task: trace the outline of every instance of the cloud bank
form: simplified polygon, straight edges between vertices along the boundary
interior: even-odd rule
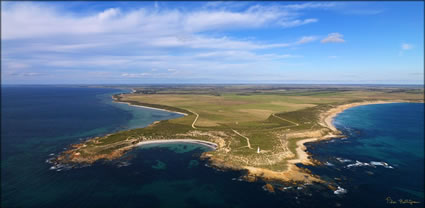
[[[264,80],[301,79],[314,79],[327,73],[316,69],[321,62],[317,57],[329,60],[334,54],[338,54],[338,59],[331,60],[335,62],[343,59],[344,55],[337,52],[325,53],[333,45],[320,43],[348,43],[340,32],[329,33],[339,29],[329,26],[328,14],[341,8],[338,2],[283,3],[279,2],[194,2],[187,6],[179,3],[159,2],[141,2],[101,4],[83,2],[76,4],[60,2],[2,2],[1,20],[2,52],[1,62],[3,83],[119,83],[180,82],[236,81],[257,82]],[[402,44],[401,50],[410,50],[413,44]],[[328,76],[336,74],[329,71]],[[346,36],[353,37],[351,33]]]

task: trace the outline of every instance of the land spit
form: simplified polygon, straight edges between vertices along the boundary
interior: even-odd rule
[[[331,123],[335,116],[349,108],[362,105],[407,102],[411,101],[393,99],[357,102],[350,100],[322,105],[300,112],[294,110],[295,114],[281,114],[277,108],[266,121],[279,126],[264,128],[265,132],[271,131],[284,134],[284,140],[277,134],[273,134],[271,138],[261,137],[272,143],[271,149],[262,148],[260,153],[251,149],[253,144],[257,147],[259,140],[256,136],[238,122],[231,126],[227,125],[207,127],[201,124],[206,121],[200,103],[188,95],[158,95],[160,99],[155,102],[133,90],[130,98],[122,99],[124,95],[117,95],[113,96],[114,101],[134,106],[182,114],[185,116],[175,119],[155,122],[147,127],[140,129],[128,130],[90,139],[79,144],[72,145],[70,149],[65,151],[57,157],[57,163],[92,163],[100,159],[109,160],[117,159],[130,150],[140,145],[179,142],[193,143],[207,146],[215,151],[204,152],[201,157],[208,160],[213,167],[224,169],[242,170],[246,172],[245,178],[249,181],[257,180],[308,183],[316,182],[329,184],[318,176],[314,175],[306,169],[298,167],[297,164],[312,165],[316,164],[306,150],[305,144],[345,136]],[[242,100],[230,101],[207,95],[205,99],[230,105],[250,105],[244,96]],[[189,99],[195,105],[174,103],[169,106],[162,105],[164,99],[168,99],[173,102],[184,99]],[[293,142],[295,149],[289,150],[288,142]],[[266,111],[251,111],[255,117],[258,112],[264,114]],[[222,120],[229,116],[224,113]],[[260,110],[267,107],[257,106]],[[257,123],[262,126],[268,123]],[[237,154],[242,151],[245,155]],[[276,101],[273,105],[280,104]],[[269,99],[280,99],[273,97]],[[235,111],[240,113],[246,111]]]

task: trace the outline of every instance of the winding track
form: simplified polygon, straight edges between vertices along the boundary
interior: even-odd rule
[[[281,120],[289,122],[293,124],[293,126],[299,126],[299,124],[295,122],[285,119],[275,115],[275,113],[274,113],[271,115]],[[284,126],[287,127],[291,127],[289,126]]]
[[[250,144],[250,141],[248,137],[244,136],[238,132],[236,130],[232,129],[233,132],[246,139],[247,141],[247,147],[251,149],[253,149]]]
[[[241,134],[237,131],[233,129],[231,129],[233,132],[242,137],[246,139],[247,143],[247,147],[250,149],[254,149],[251,146],[249,138]],[[195,115],[196,115],[196,117],[193,122],[191,126],[192,126],[193,129],[198,129],[195,126],[195,124],[197,121],[199,117],[199,114],[191,110],[187,109],[187,110]],[[295,122],[276,116],[274,113],[271,115],[281,120],[289,122],[293,124],[293,126],[299,126],[299,124]]]
[[[192,124],[192,128],[195,129],[196,129],[195,124],[197,121],[199,117],[199,114],[191,110],[187,109],[188,111],[196,115],[196,117],[193,122]]]

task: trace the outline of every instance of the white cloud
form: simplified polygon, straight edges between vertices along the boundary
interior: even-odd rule
[[[308,19],[300,20],[299,19],[288,21],[281,21],[279,24],[284,27],[292,27],[304,25],[306,24],[318,22],[318,19],[312,18]]]
[[[20,77],[31,77],[40,76],[44,75],[44,74],[36,72],[23,72],[9,71],[11,72],[7,72],[5,75],[9,76]]]
[[[406,43],[402,43],[401,46],[399,54],[399,56],[403,56],[405,51],[411,50],[415,47],[411,44]]]
[[[342,43],[346,41],[343,39],[343,35],[339,33],[329,33],[327,37],[321,40],[322,43]]]
[[[401,45],[401,49],[404,50],[411,50],[413,47],[413,45],[411,44],[404,43]]]
[[[174,47],[197,48],[220,49],[227,49],[250,50],[264,49],[277,48],[282,48],[290,46],[295,43],[271,43],[273,44],[256,42],[244,40],[237,40],[231,39],[227,37],[218,37],[220,38],[202,36],[200,35],[194,35],[183,38],[176,36],[167,36],[155,38],[147,41],[146,44],[157,47]],[[311,41],[304,41],[299,44],[310,42]]]
[[[116,16],[120,13],[120,10],[117,8],[111,8],[109,9],[108,9],[98,14],[98,18],[101,20],[106,20],[112,18]]]
[[[216,29],[231,29],[253,27],[265,27],[271,24],[291,26],[301,25],[317,21],[317,19],[296,20],[299,15],[277,6],[263,6],[255,5],[238,11],[214,10],[204,10],[183,13],[178,10],[159,10],[151,11],[143,8],[123,11],[118,8],[112,8],[96,13],[79,16],[65,12],[53,7],[25,2],[9,4],[2,11],[2,40],[25,39],[39,39],[28,44],[17,44],[7,49],[8,53],[51,52],[74,52],[97,49],[103,52],[103,47],[107,51],[124,45],[155,50],[162,48],[176,47],[194,49],[257,50],[288,47],[295,44],[303,44],[313,41],[314,37],[302,37],[297,43],[282,43],[277,42],[269,43],[223,36],[200,35],[200,32]],[[69,61],[53,62],[49,65],[62,66],[74,65]],[[315,4],[309,4],[305,7],[320,6]]]
[[[202,60],[213,60],[231,62],[243,61],[245,62],[262,61],[266,62],[267,61],[276,61],[284,59],[301,57],[301,56],[289,54],[271,54],[273,53],[265,54],[258,54],[251,52],[245,51],[226,50],[222,51],[217,51],[202,53],[195,55],[195,58]]]
[[[149,73],[124,73],[120,75],[123,77],[136,78],[145,77],[151,74]]]
[[[139,9],[135,9],[127,11],[122,11],[118,8],[110,8],[100,12],[83,16],[78,16],[72,13],[66,12],[54,7],[34,3],[22,2],[10,4],[2,10],[2,39],[12,39],[42,37],[61,35],[113,34],[141,34],[155,31],[157,35],[175,33],[187,33],[200,32],[218,29],[222,30],[244,28],[257,28],[271,25],[287,27],[294,27],[319,21],[315,18],[304,19],[298,19],[300,14],[282,6],[263,6],[255,5],[239,11],[230,11],[223,9],[205,9],[197,11],[185,12],[178,10],[154,9],[156,10]],[[298,10],[304,7],[322,6],[322,4],[305,4],[298,6]]]
[[[297,44],[303,44],[315,41],[318,39],[316,36],[305,36],[303,37],[299,40],[295,43]]]
[[[325,3],[319,2],[321,3],[310,2],[301,4],[296,4],[286,5],[282,7],[292,9],[298,10],[302,9],[319,8],[330,8],[336,6],[336,3],[332,2]]]
[[[10,69],[23,69],[31,67],[27,64],[19,62],[15,60],[16,61],[8,60],[2,60],[2,64],[4,64],[4,67]]]
[[[134,78],[151,78],[166,77],[173,76],[178,73],[178,70],[174,69],[166,69],[168,70],[156,71],[147,72],[135,73],[127,73],[129,72],[123,73],[122,72],[121,77]]]
[[[96,73],[96,76],[111,76],[132,78],[170,76],[183,73],[206,74],[202,72],[219,73],[215,70],[223,72],[248,70],[254,67],[268,69],[278,69],[289,60],[303,56],[290,54],[291,46],[310,43],[318,39],[314,36],[291,37],[292,41],[260,40],[250,37],[223,35],[228,30],[267,28],[271,27],[285,29],[319,21],[315,18],[304,19],[301,9],[326,8],[333,4],[318,4],[314,3],[298,4],[292,7],[273,4],[266,6],[256,5],[252,6],[236,4],[230,8],[237,8],[230,11],[224,3],[187,11],[180,9],[167,9],[166,7],[138,8],[127,9],[123,8],[110,8],[97,12],[79,13],[47,3],[13,2],[2,8],[2,46],[4,51],[2,59],[2,70],[12,72],[26,70],[35,70],[27,74],[46,71],[69,70],[60,72],[77,77],[72,71],[83,73],[104,70],[111,73]],[[170,48],[177,49],[179,53],[170,52]]]
[[[35,72],[27,72],[25,73],[20,74],[23,76],[38,76],[43,75],[43,74]]]
[[[204,11],[188,14],[185,18],[184,26],[185,30],[190,31],[205,31],[215,29],[225,29],[248,28],[254,28],[262,26],[267,23],[280,18],[289,15],[285,12],[277,11],[255,10],[251,9],[244,12],[218,11],[210,12],[212,11]]]

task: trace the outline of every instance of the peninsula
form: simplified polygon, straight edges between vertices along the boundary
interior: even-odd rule
[[[175,119],[156,122],[147,127],[118,132],[100,137],[92,138],[78,144],[71,145],[69,149],[60,154],[56,159],[56,163],[89,164],[99,160],[113,160],[119,158],[128,151],[144,143],[177,141],[200,142],[210,146],[215,150],[203,153],[202,158],[206,159],[214,167],[222,169],[246,170],[245,180],[252,181],[258,179],[269,181],[302,182],[306,183],[323,182],[321,178],[296,165],[297,163],[314,164],[305,148],[304,143],[344,136],[332,124],[332,118],[339,113],[348,108],[360,105],[388,103],[395,102],[424,102],[424,87],[386,86],[345,86],[325,85],[321,86],[287,85],[178,85],[176,86],[131,86],[132,93],[114,95],[113,99],[117,102],[123,102],[133,105],[175,112],[185,116]]]

